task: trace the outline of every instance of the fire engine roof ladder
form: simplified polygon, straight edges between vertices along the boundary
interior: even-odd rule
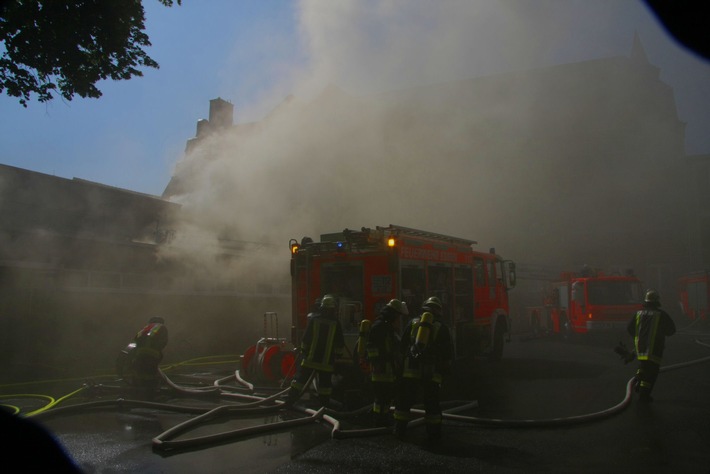
[[[379,231],[384,231],[407,235],[436,240],[441,240],[448,241],[454,244],[471,246],[479,242],[471,240],[435,233],[416,229],[390,224],[389,227],[384,227],[378,226],[375,228]]]

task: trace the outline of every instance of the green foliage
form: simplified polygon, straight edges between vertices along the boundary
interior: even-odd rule
[[[145,30],[142,0],[4,0],[0,5],[0,92],[19,99],[24,107],[35,93],[39,102],[50,101],[55,93],[70,101],[75,96],[97,98],[103,94],[95,85],[101,79],[124,80],[143,75],[139,67],[159,68],[158,64],[143,49],[151,45]],[[181,5],[181,0],[157,0],[169,8],[175,3]]]

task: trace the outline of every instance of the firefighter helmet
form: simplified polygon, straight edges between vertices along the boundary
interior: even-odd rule
[[[428,298],[423,305],[424,310],[425,309],[442,311],[443,307],[439,298],[435,296]]]
[[[334,310],[336,307],[336,300],[334,296],[329,294],[327,294],[322,298],[321,302],[320,307],[322,310],[326,309],[330,309]]]
[[[647,303],[653,303],[660,304],[660,296],[657,290],[653,289],[648,289],[646,292],[644,300]]]
[[[405,303],[397,299],[392,299],[387,303],[386,307],[401,315],[408,315],[408,311],[407,307]]]

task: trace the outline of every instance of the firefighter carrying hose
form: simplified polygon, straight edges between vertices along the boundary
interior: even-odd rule
[[[408,315],[407,307],[403,302],[397,299],[392,299],[381,310],[378,316],[372,324],[367,340],[366,348],[368,361],[371,365],[370,377],[373,385],[374,401],[372,410],[375,426],[391,426],[392,416],[390,410],[395,394],[396,381],[401,374],[402,357],[400,351],[400,338],[398,334],[399,322],[399,317]]]
[[[329,294],[322,298],[319,313],[314,313],[309,319],[303,337],[300,349],[301,361],[290,387],[284,405],[291,407],[304,391],[306,383],[314,371],[317,377],[317,389],[321,406],[328,406],[332,392],[332,382],[331,378],[335,368],[335,359],[341,357],[344,349],[344,339],[342,327],[337,317],[337,307],[335,297]]]
[[[401,347],[409,352],[405,355],[402,377],[399,386],[394,416],[395,422],[394,435],[403,438],[411,416],[410,410],[420,392],[423,400],[425,411],[425,424],[429,441],[438,441],[441,437],[442,413],[440,403],[440,389],[443,378],[451,369],[453,354],[453,346],[449,329],[442,321],[443,307],[438,297],[431,297],[423,304],[421,316],[411,319],[403,330]]]
[[[634,337],[635,352],[639,363],[636,375],[636,390],[639,394],[639,402],[648,403],[652,401],[651,393],[660,370],[660,365],[664,349],[666,336],[671,336],[677,331],[672,318],[661,308],[659,292],[650,288],[645,294],[643,309],[637,312],[628,323],[627,330],[630,335]]]
[[[168,342],[168,330],[162,317],[152,317],[148,322],[135,336],[133,340],[119,355],[117,361],[117,375],[130,385],[145,388],[155,388],[160,384],[159,365],[163,357],[163,351]]]

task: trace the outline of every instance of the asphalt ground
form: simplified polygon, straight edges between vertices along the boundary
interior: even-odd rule
[[[493,363],[480,359],[457,369],[457,375],[446,380],[441,392],[447,409],[475,401],[475,406],[445,418],[441,443],[430,444],[422,427],[413,426],[403,441],[382,430],[368,431],[368,415],[331,414],[338,427],[312,415],[318,406],[306,396],[300,406],[306,412],[273,409],[214,414],[211,418],[200,418],[218,406],[242,406],[280,391],[280,386],[251,392],[233,378],[236,360],[181,365],[164,371],[171,381],[190,390],[201,390],[222,379],[221,391],[231,396],[179,393],[166,387],[148,399],[124,388],[109,377],[35,381],[31,385],[3,386],[3,405],[20,407],[23,413],[40,412],[29,418],[47,428],[85,472],[106,473],[140,472],[145,473],[310,472],[315,473],[354,472],[710,472],[710,371],[708,365],[710,335],[682,331],[668,340],[665,359],[651,405],[641,405],[626,391],[636,365],[625,365],[613,351],[611,341],[565,340],[549,337],[531,339],[519,334],[507,345],[503,362]],[[29,468],[42,454],[5,453],[6,458]],[[156,448],[156,438],[178,441],[172,449]],[[164,436],[171,430],[187,424],[186,428],[173,436]],[[29,453],[37,444],[28,440]],[[287,426],[294,420],[302,425]]]

